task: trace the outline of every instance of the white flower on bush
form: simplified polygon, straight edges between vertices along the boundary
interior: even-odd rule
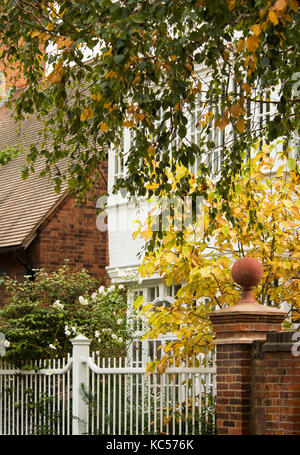
[[[10,346],[10,342],[7,340],[5,340],[3,344],[4,344],[4,347],[9,348]]]
[[[117,340],[118,336],[117,338],[117,335],[113,334],[111,335],[112,339]]]
[[[56,300],[53,304],[54,309],[55,308],[62,309],[64,308],[64,305],[60,303],[60,300]]]
[[[53,344],[49,344],[49,346],[50,348],[55,350],[56,348]]]
[[[95,332],[95,337],[98,338],[99,338],[100,334],[100,333],[97,329]]]
[[[70,336],[71,335],[71,331],[70,331],[68,326],[66,324],[65,329],[65,334],[66,336]]]
[[[118,340],[119,343],[122,343],[123,342],[123,338],[121,337],[119,337]]]
[[[95,291],[93,294],[92,292],[91,298],[92,300],[96,300],[97,298],[97,294]]]
[[[77,329],[75,326],[72,326],[72,332],[75,333],[76,333]]]
[[[104,333],[108,333],[112,330],[109,328],[105,328],[101,330],[103,331],[102,332]]]
[[[123,319],[118,319],[117,322],[118,325],[121,325],[123,321]]]
[[[107,288],[107,292],[111,292],[115,291],[115,287],[116,286],[112,285],[111,286]]]
[[[121,284],[118,286],[119,290],[120,290],[124,289],[124,285],[122,284]]]
[[[105,293],[105,288],[103,285],[99,287],[98,292],[100,294],[104,295]]]
[[[83,296],[79,296],[79,301],[81,305],[88,305],[88,303],[89,303],[87,299],[86,300]]]

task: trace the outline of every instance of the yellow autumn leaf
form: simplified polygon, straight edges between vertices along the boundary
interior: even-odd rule
[[[261,25],[261,28],[264,33],[268,27],[268,21],[264,21]]]
[[[184,313],[181,311],[175,310],[172,314],[172,315],[176,320],[181,321],[184,316]]]
[[[285,10],[287,6],[287,1],[285,0],[277,0],[275,3],[274,8],[275,10],[280,11],[280,12],[285,11]]]
[[[290,8],[296,12],[297,12],[298,8],[299,8],[299,4],[297,0],[288,0],[288,5],[289,3]]]
[[[184,257],[188,258],[189,257],[191,253],[191,249],[189,245],[184,245],[182,249],[182,253]]]
[[[275,26],[279,23],[276,13],[273,11],[269,11],[268,16],[269,20],[271,21],[274,26]]]
[[[60,74],[53,72],[52,73],[51,72],[47,78],[48,82],[52,82],[57,83],[59,82],[61,78]]]
[[[236,124],[236,126],[239,132],[242,132],[240,133],[244,132],[245,128],[245,122],[243,118],[239,118]]]
[[[292,230],[295,226],[293,225],[295,224],[289,221],[283,221],[280,223],[283,228],[286,229],[291,229],[292,227]]]
[[[258,24],[254,24],[251,28],[252,32],[253,30],[254,35],[258,36],[260,34],[261,28],[260,30],[260,25]]]
[[[234,105],[230,107],[230,111],[231,115],[235,118],[238,118],[240,114],[241,110],[240,106],[238,105]]]
[[[133,128],[134,126],[134,121],[130,120],[125,120],[123,123],[123,125],[127,128]]]
[[[291,207],[290,209],[294,215],[298,218],[299,218],[299,212],[298,208],[294,206],[295,207]]]
[[[237,52],[240,53],[244,48],[244,43],[245,45],[244,40],[245,39],[241,39],[238,41],[237,48]]]
[[[222,132],[229,123],[230,123],[228,119],[223,117],[222,119],[218,120],[216,120],[215,124],[215,128],[218,127],[219,127]]]
[[[102,55],[104,56],[108,56],[112,55],[112,47],[110,47],[110,49],[106,52]]]
[[[86,114],[87,118],[91,119],[93,115],[93,109],[90,107],[86,109]]]
[[[139,231],[135,231],[134,233],[133,231],[132,238],[133,240],[137,240],[136,239],[139,233]]]
[[[246,47],[249,52],[255,53],[258,48],[260,43],[260,39],[259,36],[253,35],[249,35],[246,41]]]
[[[176,255],[172,252],[168,252],[165,257],[166,262],[170,264],[171,263],[173,262],[176,257]]]
[[[57,48],[60,49],[64,47],[65,48],[69,49],[72,45],[74,43],[69,37],[65,38],[65,37],[60,36],[56,38],[55,41],[57,45]]]
[[[208,278],[206,277],[210,276],[211,272],[211,268],[209,266],[201,268],[200,273],[200,275],[204,278]]]
[[[242,89],[244,90],[249,94],[251,94],[251,90],[250,86],[246,83],[243,83],[242,85]]]
[[[288,208],[289,208],[293,207],[294,203],[290,200],[284,200],[282,201],[284,206]]]
[[[226,0],[228,7],[229,11],[231,11],[235,8],[236,0]]]
[[[187,63],[186,62],[185,66],[191,73],[193,70],[193,68],[191,64]]]
[[[148,154],[151,156],[155,155],[154,154],[155,149],[154,148],[153,146],[149,146],[147,149]]]
[[[61,79],[63,72],[64,69],[62,64],[61,62],[57,62],[54,67],[54,71],[52,73],[51,72],[47,78],[48,81],[51,82],[58,83]]]
[[[65,40],[64,45],[66,48],[70,48],[74,42],[71,38],[67,37]]]
[[[52,23],[48,23],[46,27],[47,31],[48,29],[49,31],[54,29],[55,27],[56,26]]]
[[[109,128],[108,124],[105,122],[101,122],[100,124],[100,128],[102,132],[104,132],[108,130]]]
[[[224,51],[222,54],[223,59],[226,61],[228,60],[229,56],[229,52],[228,51]]]
[[[105,79],[117,79],[118,76],[117,73],[112,70],[111,71],[107,71],[105,74]]]
[[[31,38],[35,38],[33,37],[40,35],[40,32],[36,30],[32,32],[31,33]]]

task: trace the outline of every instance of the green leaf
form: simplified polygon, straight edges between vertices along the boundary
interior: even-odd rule
[[[287,161],[288,166],[290,170],[295,170],[297,167],[297,163],[295,159],[293,158],[288,158]]]
[[[29,171],[28,166],[24,166],[21,171],[22,179],[25,180],[27,179],[29,175]]]
[[[119,54],[115,56],[114,55],[114,59],[115,63],[120,64],[123,60],[124,62],[125,56],[123,54]]]
[[[131,16],[132,21],[138,24],[140,24],[144,23],[145,19],[144,16],[140,15],[142,14],[136,14],[138,15]]]

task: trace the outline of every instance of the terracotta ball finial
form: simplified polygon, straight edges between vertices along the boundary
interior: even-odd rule
[[[257,285],[261,280],[263,276],[263,268],[260,262],[256,259],[252,257],[244,257],[237,260],[234,264],[231,271],[232,277],[234,281],[238,284],[243,287],[243,292],[240,301],[237,303],[248,303],[255,302],[253,295],[253,286]]]
[[[259,283],[263,276],[263,268],[260,262],[256,259],[252,257],[244,257],[237,260],[234,264],[231,271],[232,275],[234,281],[241,286],[246,287],[252,287]]]

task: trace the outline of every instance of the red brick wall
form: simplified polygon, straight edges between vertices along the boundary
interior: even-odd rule
[[[10,87],[15,85],[18,89],[21,89],[25,87],[26,83],[26,79],[23,73],[19,71],[19,69],[10,68],[5,62],[0,62],[0,71],[2,72],[6,72],[5,80],[6,84],[6,89],[7,91]],[[1,53],[1,49],[0,47],[0,51]]]
[[[51,271],[55,270],[67,259],[70,266],[77,269],[85,268],[89,273],[98,278],[101,282],[105,282],[107,279],[105,268],[108,263],[108,259],[107,232],[99,232],[96,226],[96,220],[95,201],[90,200],[83,206],[77,206],[73,200],[68,198],[50,220],[41,229],[38,236],[34,241],[31,247],[31,252],[32,262],[40,267]]]
[[[218,434],[225,435],[248,434],[250,431],[250,418],[251,420],[250,407],[251,379],[250,374],[250,344],[225,344],[217,346],[217,355],[216,359],[217,365],[217,404],[216,408],[217,420],[217,428]]]
[[[300,434],[300,357],[293,356],[292,352],[291,333],[283,333],[273,333],[267,336],[267,342],[254,342],[252,350],[252,423],[251,430],[252,434],[281,435],[293,435]]]
[[[216,407],[217,421],[217,432],[221,435],[251,434],[260,435],[300,435],[300,356],[293,356],[292,349],[292,332],[276,332],[267,334],[266,341],[255,341],[250,344],[217,344],[217,403]]]
[[[108,245],[107,232],[100,232],[96,226],[96,200],[90,198],[86,203],[81,206],[76,205],[75,201],[68,196],[58,208],[44,224],[40,228],[37,236],[28,248],[28,252],[22,252],[20,255],[25,263],[29,263],[34,268],[44,268],[49,272],[57,270],[63,263],[66,258],[70,266],[75,269],[80,270],[84,268],[102,284],[108,283],[109,279],[105,269],[108,264]],[[24,275],[28,275],[26,269],[19,263],[15,257],[15,252],[0,255],[0,273],[5,272],[12,276],[16,276],[19,279],[23,279]],[[101,162],[101,169],[104,176],[107,176],[107,162]],[[99,194],[106,192],[106,185],[102,181],[99,190]],[[2,290],[0,297],[0,305],[7,296]]]

